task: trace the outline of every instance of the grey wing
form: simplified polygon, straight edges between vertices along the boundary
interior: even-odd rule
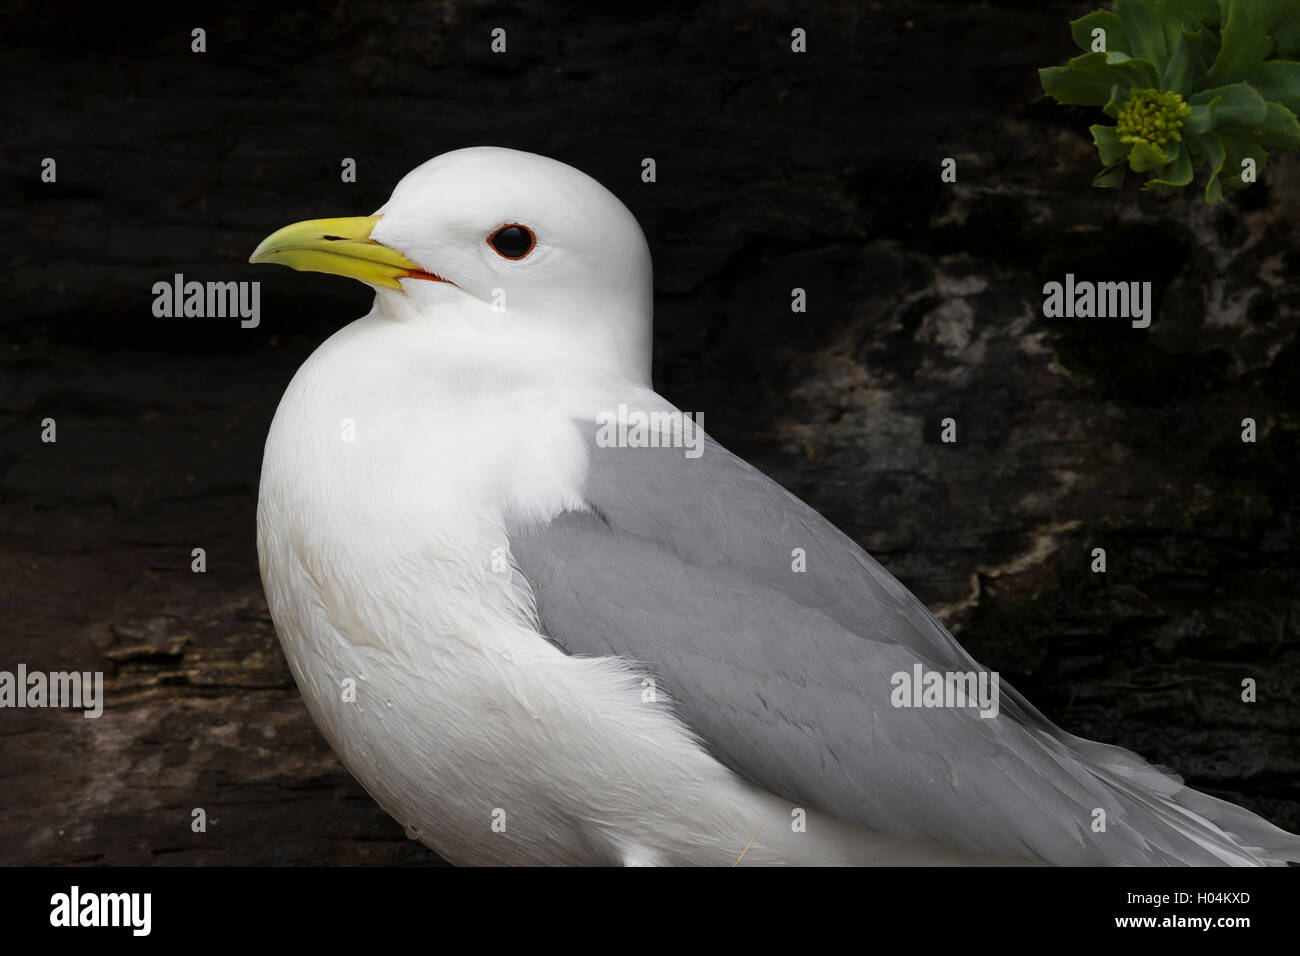
[[[916,598],[862,549],[814,510],[708,438],[699,458],[686,458],[680,448],[598,448],[590,427],[587,510],[566,512],[545,526],[511,529],[511,551],[534,590],[541,627],[568,654],[634,659],[658,676],[683,720],[723,765],[777,795],[890,834],[934,839],[969,850],[1068,864],[1259,862],[1242,844],[1295,854],[1298,840],[1244,810],[1182,787],[1180,781],[1125,750],[1075,738],[1055,727],[1003,682],[998,716],[982,718],[976,708],[910,708],[891,705],[892,675],[921,667],[938,672],[982,670]],[[795,549],[802,549],[805,570],[797,571]],[[1096,831],[1099,810],[1105,812],[1105,832]]]

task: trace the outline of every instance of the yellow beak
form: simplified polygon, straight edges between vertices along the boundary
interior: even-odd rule
[[[405,277],[428,279],[440,278],[424,271],[420,266],[394,250],[369,238],[381,216],[375,216],[310,220],[289,225],[271,234],[258,245],[249,259],[250,263],[279,263],[301,271],[311,271],[348,277],[374,285],[401,289],[399,279]]]

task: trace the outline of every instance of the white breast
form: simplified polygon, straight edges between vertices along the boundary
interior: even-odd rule
[[[580,503],[586,451],[572,422],[574,396],[556,387],[512,387],[464,375],[448,365],[455,357],[428,355],[416,330],[373,315],[354,323],[327,341],[298,372],[279,406],[265,449],[258,512],[259,559],[268,603],[289,664],[312,716],[345,765],[392,816],[448,860],[461,863],[732,863],[760,830],[746,861],[834,862],[852,854],[844,825],[818,818],[823,836],[791,833],[791,806],[744,783],[706,754],[660,700],[643,699],[642,676],[624,661],[566,657],[539,633],[528,583],[508,559],[506,519],[543,519]],[[894,842],[870,835],[871,853]]]

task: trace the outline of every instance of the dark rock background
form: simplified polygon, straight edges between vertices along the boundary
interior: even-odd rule
[[[950,624],[967,646],[1071,732],[1128,746],[1183,773],[1191,783],[1300,831],[1300,533],[1296,505],[1300,163],[1278,154],[1263,181],[1234,202],[1207,209],[1195,190],[1170,200],[1092,189],[1091,113],[1043,102],[1034,71],[1072,55],[1066,21],[1096,6],[1086,2],[654,3],[617,14],[577,4],[345,1],[306,10],[235,0],[201,9],[8,3],[3,31],[0,330],[0,668],[106,670],[108,707],[99,721],[58,710],[0,712],[0,863],[435,863],[334,760],[300,703],[266,613],[255,560],[254,511],[262,442],[283,386],[316,344],[367,308],[368,290],[347,281],[246,265],[256,241],[290,220],[372,212],[406,170],[448,148],[491,143],[547,153],[599,177],[639,215],[657,260],[657,385],[683,408],[703,412],[710,431],[816,506],[875,554]],[[1158,309],[1152,327],[1041,318],[1041,286],[1071,271],[1083,278],[1154,281]],[[261,280],[263,323],[153,318],[151,285],[179,271],[188,279]],[[944,416],[959,419],[959,444],[937,441]],[[508,54],[489,54],[492,27],[508,29]],[[1109,573],[1089,573],[1089,551],[1107,548]],[[809,53],[790,53],[789,31],[808,29]],[[942,157],[959,160],[959,182],[940,183]],[[58,183],[39,182],[42,157],[58,159]],[[342,157],[358,159],[359,182],[340,183]],[[793,286],[808,290],[808,314],[789,311]],[[1244,416],[1259,421],[1258,444],[1239,441]],[[208,30],[208,53],[190,53],[192,27]],[[191,548],[207,549],[208,573],[190,573]],[[658,183],[639,181],[642,157],[658,160]],[[58,444],[40,443],[42,418],[57,419]],[[1240,702],[1242,678],[1258,680],[1259,703]],[[208,810],[208,833],[190,832],[191,808]]]

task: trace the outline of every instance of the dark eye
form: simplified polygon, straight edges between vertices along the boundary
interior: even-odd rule
[[[514,260],[522,259],[531,252],[536,243],[536,238],[533,232],[527,227],[520,224],[508,224],[497,231],[489,237],[488,242],[496,252],[506,258]]]

